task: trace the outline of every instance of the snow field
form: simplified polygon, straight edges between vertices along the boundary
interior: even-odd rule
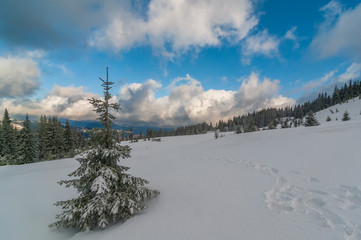
[[[70,230],[52,230],[47,227],[61,210],[52,205],[55,201],[68,199],[78,194],[73,190],[57,185],[57,181],[65,179],[68,174],[78,166],[74,159],[67,159],[20,166],[0,166],[0,219],[1,239],[72,239],[76,240],[109,239],[155,239],[159,240],[180,239],[316,239],[343,239],[352,240],[361,239],[361,165],[359,148],[361,137],[361,102],[356,99],[345,104],[332,107],[334,115],[327,109],[315,114],[322,125],[315,127],[303,127],[263,131],[237,135],[232,133],[216,140],[212,133],[204,135],[162,138],[160,143],[148,141],[128,144],[133,148],[131,159],[121,160],[121,164],[131,167],[129,173],[150,180],[149,188],[161,190],[160,196],[149,202],[149,208],[124,223],[116,223],[104,231],[98,230],[80,233]],[[350,113],[351,120],[346,122],[341,121],[345,109]],[[327,114],[333,121],[326,122]],[[338,121],[333,120],[337,115]],[[337,106],[339,113],[335,112]]]

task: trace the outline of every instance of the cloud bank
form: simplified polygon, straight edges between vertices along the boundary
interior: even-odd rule
[[[124,121],[133,122],[131,121],[159,122],[163,125],[170,126],[177,126],[206,121],[210,121],[214,122],[220,119],[224,119],[256,110],[269,107],[283,107],[292,105],[296,102],[292,99],[284,97],[278,94],[279,86],[279,81],[264,78],[262,82],[257,74],[253,73],[245,79],[237,91],[216,90],[212,89],[206,90],[202,87],[201,82],[193,78],[189,75],[175,79],[169,87],[170,91],[169,95],[161,98],[155,98],[155,91],[162,86],[154,80],[148,80],[146,83],[126,85],[121,88],[121,95],[119,102],[123,108],[120,118]]]
[[[92,107],[89,103],[88,99],[97,95],[84,91],[83,87],[77,87],[71,86],[67,87],[63,87],[55,85],[52,91],[42,99],[38,100],[32,99],[17,98],[11,99],[8,98],[0,99],[0,109],[8,108],[10,115],[24,115],[26,114],[38,116],[44,115],[49,116],[56,116],[73,120],[94,120],[98,116],[92,111]]]
[[[114,101],[120,102],[122,109],[120,112],[114,114],[117,118],[117,123],[122,124],[127,123],[135,126],[145,122],[149,122],[154,123],[160,126],[179,126],[206,121],[207,122],[211,121],[213,122],[267,107],[284,107],[296,103],[293,99],[281,96],[278,92],[279,88],[279,81],[266,78],[260,80],[257,74],[253,73],[244,80],[237,91],[216,90],[212,89],[206,90],[202,87],[201,82],[188,75],[177,78],[168,86],[169,94],[163,97],[155,98],[155,92],[162,86],[159,82],[152,80],[148,80],[143,83],[133,83],[122,86],[118,95],[114,97]],[[95,95],[84,91],[84,87],[77,87],[71,86],[67,87],[55,86],[53,90],[44,98],[40,100],[4,99],[0,102],[0,109],[8,108],[11,114],[23,114],[28,113],[31,115],[52,115],[73,120],[95,120],[97,116],[92,110],[92,106],[88,103],[88,99]]]

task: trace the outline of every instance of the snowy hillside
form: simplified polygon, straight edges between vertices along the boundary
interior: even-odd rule
[[[7,240],[24,239],[33,240],[37,239],[108,240],[120,239],[129,240],[155,239],[160,240],[183,239],[248,239],[270,240],[291,239],[335,239],[361,239],[361,163],[360,159],[361,125],[361,100],[355,99],[346,104],[331,107],[333,114],[327,108],[316,115],[322,125],[315,127],[303,127],[263,131],[237,135],[232,133],[216,140],[212,134],[163,138],[161,142],[141,142],[129,144],[133,149],[131,159],[123,160],[121,164],[131,167],[130,174],[143,177],[151,182],[148,187],[161,190],[160,196],[150,202],[149,208],[124,223],[118,223],[103,231],[99,230],[81,233],[69,230],[52,230],[47,227],[61,210],[51,204],[59,200],[65,200],[75,196],[76,192],[56,184],[78,166],[74,158],[19,166],[0,166],[0,237]],[[350,113],[351,120],[345,122],[341,120],[345,109]],[[329,122],[325,122],[328,115],[333,119]]]
[[[359,98],[355,98],[351,100],[350,100],[346,103],[336,105],[321,111],[316,114],[318,121],[322,124],[327,123],[325,124],[332,125],[338,125],[337,121],[342,121],[343,115],[346,110],[349,114],[351,119],[349,120],[352,122],[357,122],[361,121],[361,101]],[[327,122],[326,120],[328,115],[331,119],[331,121]]]

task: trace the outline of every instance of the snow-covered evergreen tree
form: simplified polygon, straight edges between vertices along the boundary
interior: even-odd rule
[[[343,115],[342,121],[346,121],[350,120],[349,114],[346,110]]]
[[[306,119],[305,121],[305,125],[306,127],[313,126],[318,126],[319,124],[319,123],[315,117],[312,111],[310,112],[309,112],[305,118]]]
[[[104,229],[109,223],[120,220],[127,220],[136,212],[146,208],[145,202],[146,200],[159,194],[158,190],[151,190],[144,187],[148,182],[147,180],[124,173],[130,168],[116,164],[119,159],[130,157],[130,146],[122,146],[118,141],[117,132],[112,129],[112,121],[116,118],[110,113],[110,109],[119,110],[120,106],[116,103],[109,103],[111,96],[109,92],[113,83],[108,81],[108,67],[106,80],[101,79],[104,90],[104,100],[98,99],[89,99],[95,110],[99,115],[99,121],[103,127],[97,136],[97,146],[80,154],[76,159],[80,162],[80,167],[68,176],[77,178],[70,180],[66,180],[59,182],[67,187],[72,186],[76,188],[80,194],[79,198],[58,202],[54,205],[62,206],[64,212],[55,217],[59,220],[49,226],[52,227],[77,228],[81,231],[92,229],[98,227]]]
[[[19,134],[18,149],[17,148],[18,156],[16,162],[16,164],[25,164],[34,162],[36,158],[36,146],[35,139],[32,132],[31,127],[31,123],[27,114],[26,117],[23,123],[23,128],[20,132]]]
[[[270,129],[276,129],[277,127],[277,122],[275,119],[274,121],[269,123],[268,125],[268,129],[272,130]]]
[[[219,137],[218,130],[216,130],[214,135],[215,139],[218,139]]]

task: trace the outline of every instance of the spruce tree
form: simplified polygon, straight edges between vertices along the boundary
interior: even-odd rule
[[[57,159],[56,158],[57,147],[56,145],[55,140],[57,136],[55,129],[55,127],[54,118],[50,118],[50,116],[47,121],[45,132],[45,148],[44,159],[49,160]]]
[[[9,114],[7,109],[5,109],[3,118],[2,123],[2,148],[1,165],[12,164],[14,164],[14,157],[16,142],[15,135],[15,131],[11,124],[11,122]]]
[[[55,145],[55,159],[63,158],[67,156],[67,153],[65,152],[64,133],[64,129],[60,121],[58,121],[57,117],[53,117],[53,121],[55,133],[55,137],[54,141]]]
[[[86,142],[84,137],[81,132],[81,130],[77,129],[73,129],[72,134],[74,141],[74,146],[75,150],[73,151],[77,152],[80,151],[85,148],[85,146]]]
[[[319,124],[312,111],[308,113],[306,117],[305,124],[306,127],[313,126],[318,126]]]
[[[346,110],[343,115],[342,121],[346,121],[350,120],[349,114]]]
[[[74,140],[72,130],[70,125],[68,121],[66,121],[66,123],[64,131],[64,147],[65,155],[68,157],[73,157],[74,155]]]
[[[46,135],[47,123],[47,119],[45,115],[40,117],[40,120],[37,125],[37,138],[38,146],[37,151],[38,159],[41,160],[45,158],[46,150],[46,145],[47,147],[46,140]]]
[[[35,161],[36,157],[36,145],[32,130],[31,129],[31,123],[27,114],[25,119],[23,123],[23,128],[20,132],[19,134],[18,151],[17,149],[18,155],[16,163],[17,164],[23,164],[32,163]]]
[[[327,116],[326,121],[331,121],[331,120],[330,116]]]
[[[130,150],[129,146],[121,146],[118,140],[117,131],[112,130],[112,121],[116,118],[110,113],[110,109],[119,110],[120,106],[116,103],[110,103],[111,95],[109,92],[113,83],[108,81],[108,67],[106,80],[101,79],[104,92],[104,100],[98,99],[89,99],[95,110],[99,115],[99,120],[103,128],[98,133],[98,141],[96,147],[86,151],[79,155],[76,159],[80,164],[79,168],[68,175],[71,177],[79,177],[71,180],[64,180],[59,183],[67,187],[72,186],[76,188],[80,194],[78,197],[70,200],[58,202],[54,205],[61,206],[64,212],[56,216],[58,221],[50,225],[50,227],[77,228],[81,231],[89,230],[97,227],[104,229],[109,223],[120,220],[124,221],[131,217],[135,212],[142,210],[146,208],[145,202],[146,200],[159,194],[158,190],[149,190],[143,186],[149,182],[147,180],[124,173],[130,168],[116,164],[119,159],[130,157]]]
[[[64,134],[64,130],[57,118],[58,117],[53,117],[48,119],[45,135],[45,156],[46,160],[52,160],[62,158],[64,158],[66,155],[64,151],[64,140],[63,136]]]

